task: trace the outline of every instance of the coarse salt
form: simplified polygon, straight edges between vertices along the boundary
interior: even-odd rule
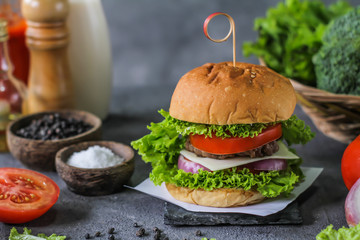
[[[73,153],[69,159],[68,159],[67,163],[72,166],[82,168],[105,168],[109,167],[114,166],[123,162],[124,158],[114,154],[110,149],[96,145],[94,146],[88,148],[88,149],[78,152]]]

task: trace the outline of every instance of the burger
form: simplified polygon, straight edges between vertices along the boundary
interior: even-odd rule
[[[288,195],[299,181],[304,177],[300,168],[302,160],[288,147],[294,144],[304,144],[315,136],[303,121],[292,115],[296,104],[295,92],[289,80],[266,67],[245,63],[221,62],[223,63],[207,63],[188,72],[180,79],[172,96],[169,111],[159,110],[164,120],[158,123],[152,123],[148,126],[149,134],[131,143],[145,162],[150,162],[153,168],[149,178],[157,185],[165,184],[168,191],[175,199],[189,203],[214,207],[234,207],[258,203],[267,198],[273,198],[283,194]]]

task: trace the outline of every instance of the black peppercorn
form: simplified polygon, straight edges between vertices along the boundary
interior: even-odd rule
[[[156,227],[154,227],[153,230],[154,233],[159,232],[160,232],[160,229]]]
[[[140,228],[136,233],[137,238],[138,237],[141,237],[145,235],[145,229],[144,228]]]
[[[95,237],[99,237],[101,234],[101,232],[96,232],[95,235]]]
[[[108,240],[115,240],[115,239],[114,235],[110,235],[108,238]]]
[[[159,232],[158,230],[155,234],[153,239],[156,240],[160,240],[161,234],[160,230]]]
[[[54,140],[66,138],[74,136],[90,130],[92,126],[80,120],[77,120],[73,118],[64,118],[57,114],[46,114],[42,118],[32,121],[31,124],[23,128],[19,129],[16,133],[18,136],[30,139],[41,140]]]
[[[88,233],[86,234],[85,235],[85,239],[90,239],[90,234]]]
[[[115,229],[114,228],[110,228],[108,231],[109,234],[113,234]]]
[[[202,236],[202,232],[199,230],[197,230],[195,234],[197,235],[195,236]]]
[[[139,225],[135,222],[133,225],[133,227],[138,227]]]

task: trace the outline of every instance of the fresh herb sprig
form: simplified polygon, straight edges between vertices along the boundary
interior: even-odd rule
[[[47,236],[46,235],[41,233],[36,236],[34,235],[32,235],[32,231],[29,229],[25,227],[22,234],[17,231],[16,228],[13,227],[11,230],[9,238],[9,240],[65,240],[66,238],[66,236],[61,236],[54,234]]]
[[[316,79],[314,67],[312,60],[313,55],[317,53],[323,44],[322,39],[326,27],[331,20],[348,12],[352,7],[345,1],[341,1],[326,7],[322,1],[316,0],[286,0],[280,3],[274,8],[267,9],[266,17],[256,19],[254,28],[259,34],[257,42],[246,42],[243,46],[243,52],[245,56],[249,56],[253,54],[263,59],[268,66],[277,72],[287,77],[295,79],[307,85],[316,86]]]

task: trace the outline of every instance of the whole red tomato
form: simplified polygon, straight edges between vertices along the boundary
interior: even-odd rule
[[[353,185],[360,177],[360,134],[346,149],[343,155],[341,165],[342,176],[345,184],[348,189],[350,190]]]

